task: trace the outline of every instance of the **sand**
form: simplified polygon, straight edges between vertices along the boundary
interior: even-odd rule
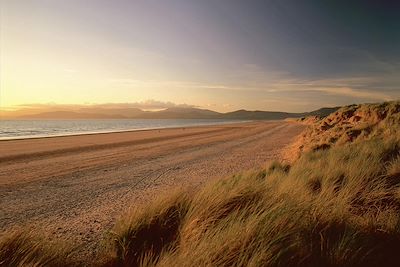
[[[281,156],[282,149],[293,141],[296,136],[304,129],[304,125],[281,121],[270,121],[211,126],[86,135],[6,141],[0,141],[0,233],[15,227],[27,227],[46,232],[52,240],[63,239],[80,246],[76,252],[86,256],[97,252],[98,242],[107,231],[111,229],[119,215],[132,206],[143,204],[166,191],[181,187],[189,187],[196,190],[207,181],[228,176],[241,171],[262,167]]]

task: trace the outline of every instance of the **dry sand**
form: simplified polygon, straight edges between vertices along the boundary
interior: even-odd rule
[[[111,229],[118,215],[132,205],[138,205],[169,189],[189,186],[196,189],[200,185],[209,180],[230,175],[245,170],[264,166],[269,162],[279,158],[282,149],[292,141],[305,127],[299,124],[280,121],[271,121],[212,126],[87,135],[6,141],[0,141],[0,232],[21,226],[44,230],[53,239],[63,239],[79,245],[78,254],[94,254],[98,247],[98,242],[107,230]]]

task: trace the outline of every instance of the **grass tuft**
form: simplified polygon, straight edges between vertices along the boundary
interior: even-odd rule
[[[19,230],[15,230],[15,231],[4,233],[0,241],[0,266],[33,266],[37,267],[46,266],[77,266],[70,260],[69,256],[71,251],[65,246],[58,244],[50,243],[37,235],[30,232]]]
[[[167,248],[173,248],[179,237],[179,232],[182,220],[188,210],[190,203],[189,196],[185,193],[178,192],[163,198],[161,198],[150,206],[136,209],[124,216],[117,224],[112,234],[113,235],[114,253],[111,260],[107,265],[116,266],[139,266],[143,262],[156,262],[163,250]]]

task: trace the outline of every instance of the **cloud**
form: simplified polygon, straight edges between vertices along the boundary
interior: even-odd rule
[[[322,98],[327,95],[332,95],[346,97],[351,97],[356,101],[376,100],[377,101],[386,101],[395,99],[395,95],[398,90],[394,85],[398,85],[398,80],[390,76],[385,78],[374,76],[356,76],[313,79],[303,79],[294,77],[290,73],[275,71],[265,71],[260,67],[254,64],[246,64],[240,72],[235,74],[235,76],[242,77],[242,81],[222,81],[210,82],[178,81],[172,81],[140,80],[127,78],[119,79],[109,79],[109,82],[117,86],[127,86],[135,88],[170,88],[200,90],[217,90],[231,92],[265,93],[271,96],[283,96],[290,92],[307,94],[308,93],[320,93]]]
[[[311,91],[315,91],[322,92],[326,93],[330,95],[336,95],[347,96],[357,98],[376,100],[381,100],[388,101],[393,100],[393,97],[383,93],[370,91],[358,90],[352,88],[346,87],[335,87],[333,88],[315,88],[311,89]]]
[[[322,79],[316,80],[293,80],[281,81],[271,85],[267,92],[319,92],[324,94],[363,99],[386,101],[394,100],[395,96],[389,94],[389,91],[385,90],[380,90],[376,88],[371,88],[375,80],[373,77],[350,77],[348,78]]]
[[[228,85],[211,83],[205,83],[186,81],[175,81],[167,80],[163,81],[149,80],[142,80],[126,78],[119,79],[109,79],[108,81],[111,85],[116,86],[132,87],[143,88],[168,88],[191,89],[214,89],[233,90],[237,90],[237,87],[232,87]]]
[[[91,105],[94,106],[104,108],[130,108],[149,109],[163,109],[177,107],[188,108],[195,107],[195,106],[187,104],[178,104],[171,102],[166,102],[150,99],[143,101],[139,102],[125,103],[115,103],[97,104]]]

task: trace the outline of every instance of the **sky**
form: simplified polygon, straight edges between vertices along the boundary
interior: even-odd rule
[[[239,109],[302,112],[322,107],[400,99],[400,2],[385,0],[322,1],[318,0],[171,0],[0,0],[0,108],[14,109],[28,105],[82,105],[116,103],[138,103],[144,106],[148,103],[159,103],[159,108],[173,104],[194,106],[223,112]]]

